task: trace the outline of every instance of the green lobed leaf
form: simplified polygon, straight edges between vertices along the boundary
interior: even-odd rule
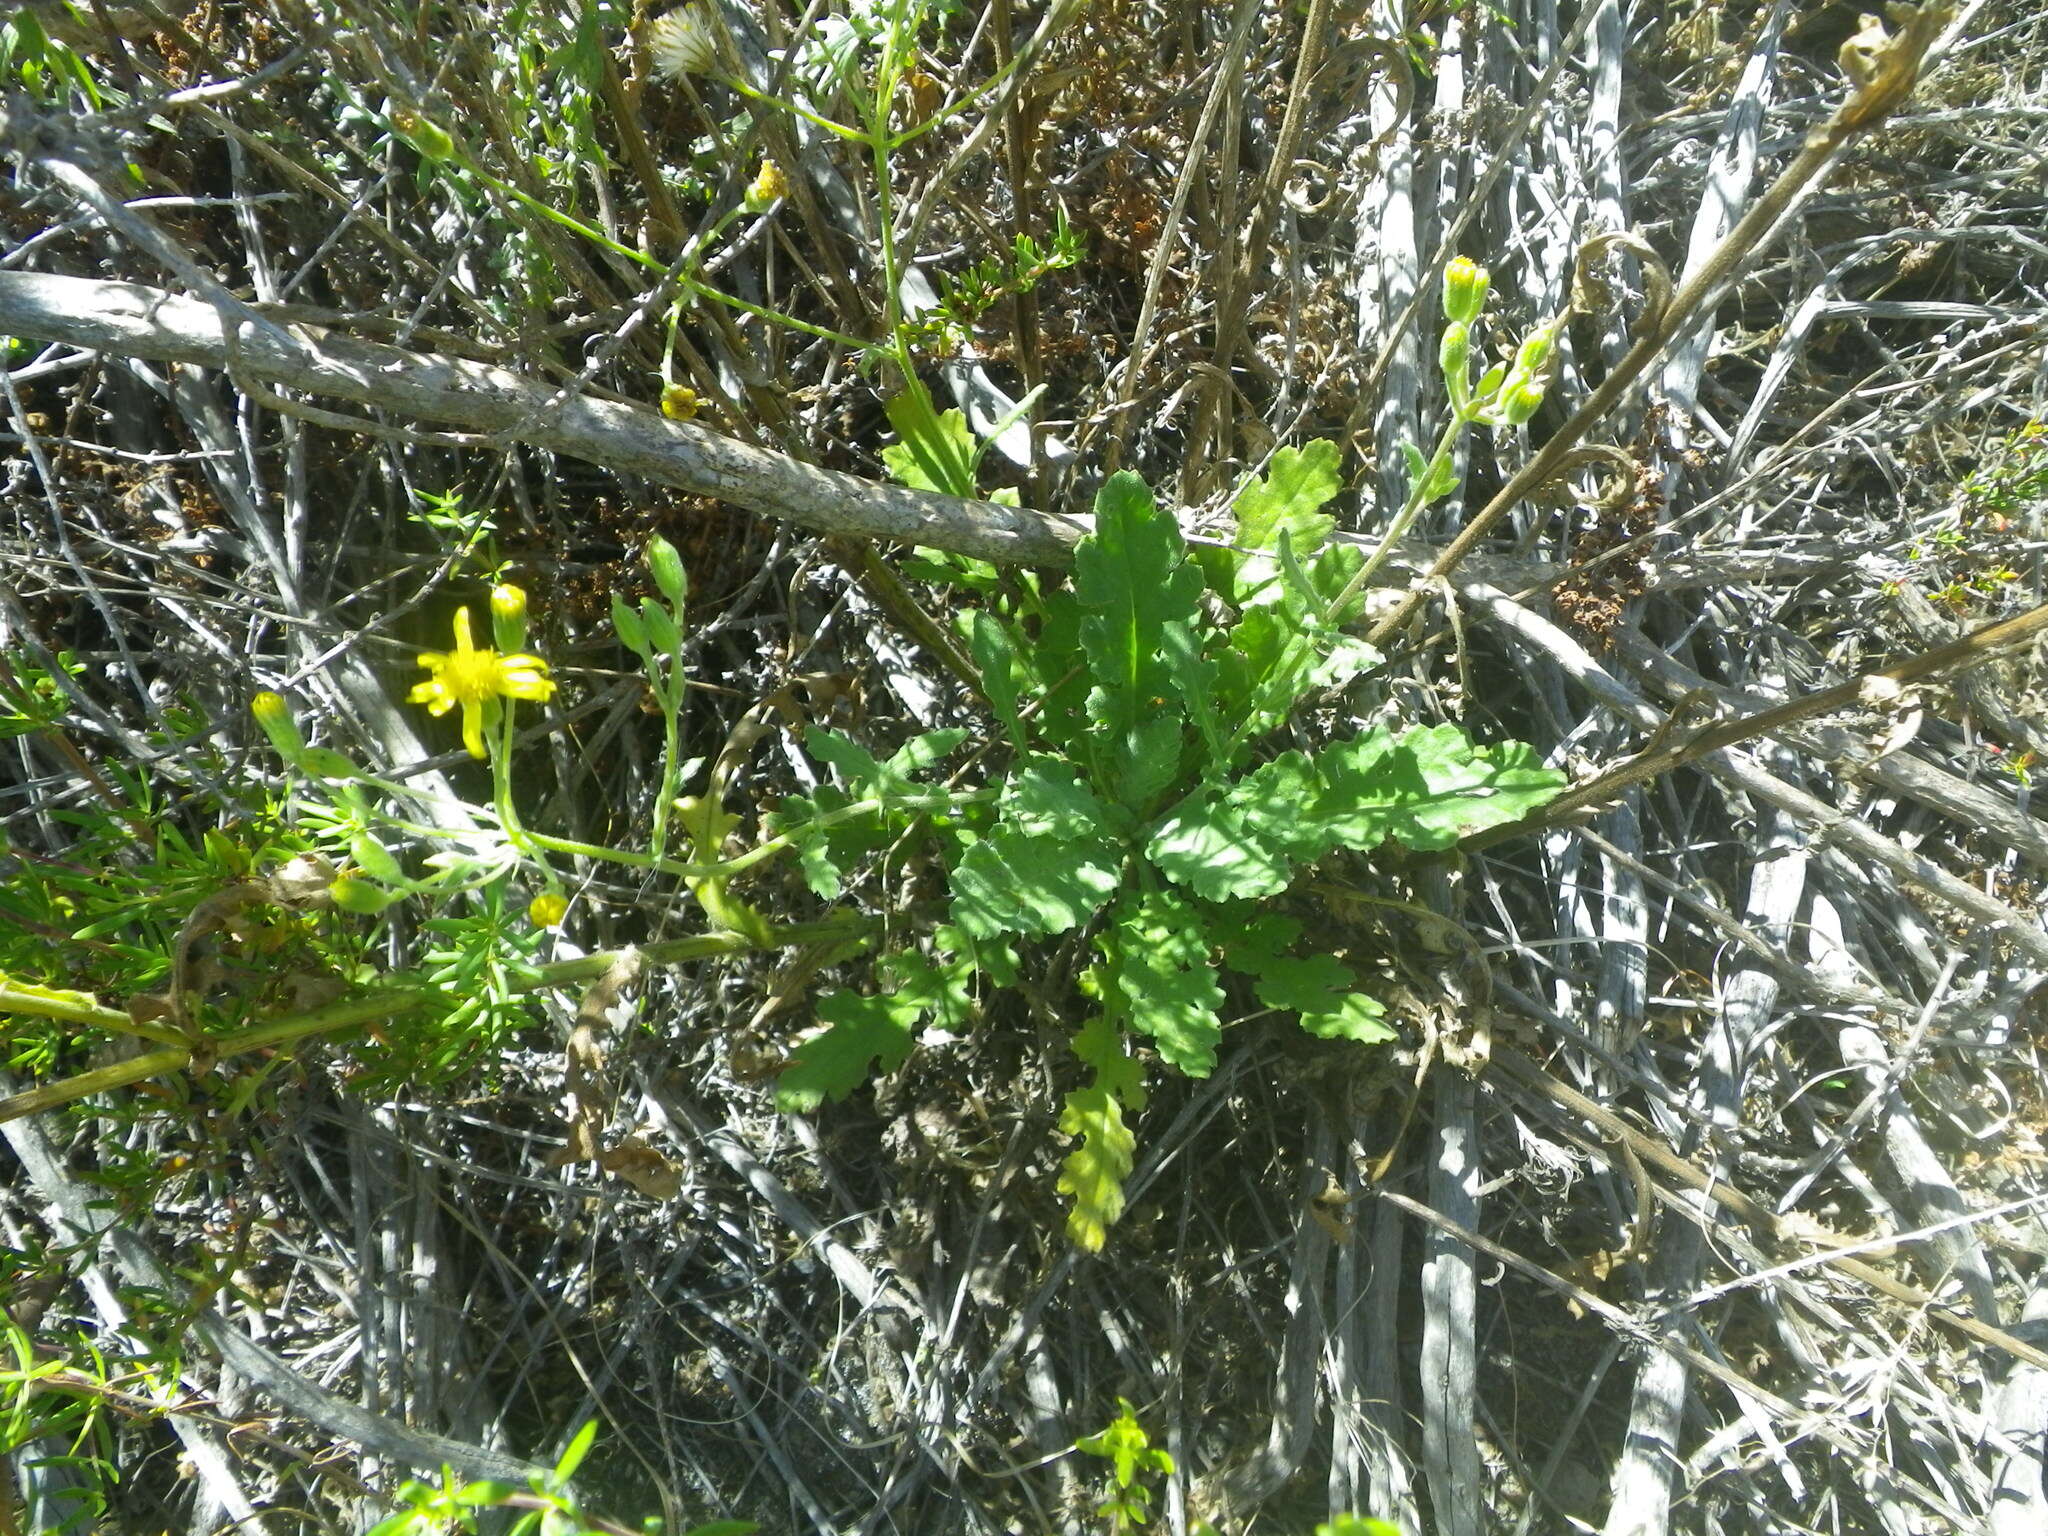
[[[1064,841],[1112,837],[1115,830],[1110,813],[1073,764],[1061,758],[1045,755],[1030,755],[1020,759],[1004,785],[1001,806],[1005,826],[1033,837],[1048,837]]]
[[[1189,1077],[1205,1077],[1214,1070],[1222,1025],[1217,1013],[1225,999],[1217,981],[1200,912],[1169,890],[1148,892],[1130,904],[1104,938],[1104,949],[1113,949],[1112,971],[1127,1003],[1130,1025],[1156,1040],[1162,1058]]]
[[[829,1028],[798,1045],[775,1087],[778,1110],[807,1114],[827,1099],[842,1100],[867,1079],[872,1070],[890,1071],[901,1065],[912,1049],[915,1031],[930,998],[894,992],[873,996],[842,991],[825,994],[816,1004],[816,1014]]]
[[[856,818],[816,831],[812,824],[851,803],[849,797],[832,785],[822,785],[813,796],[788,795],[764,821],[769,834],[792,837],[807,887],[823,900],[837,900],[847,871],[881,846],[891,835],[878,817]]]
[[[1444,724],[1405,731],[1392,751],[1380,756],[1369,775],[1356,775],[1348,782],[1368,785],[1387,807],[1388,835],[1410,848],[1427,851],[1448,847],[1466,835],[1517,819],[1553,798],[1565,786],[1564,776],[1542,766],[1532,748],[1516,742],[1476,748],[1456,725]]]
[[[863,746],[828,728],[812,725],[805,730],[805,745],[811,756],[838,770],[846,781],[849,792],[858,797],[865,795],[864,786],[881,777],[881,765]]]
[[[1015,987],[1019,978],[1018,955],[1013,947],[995,940],[976,940],[951,924],[939,924],[933,931],[933,943],[936,949],[959,956],[960,960],[997,987]],[[971,978],[962,985],[972,986]]]
[[[1095,735],[1084,708],[1091,686],[1081,642],[1081,628],[1086,615],[1072,590],[1059,590],[1047,595],[1034,630],[1020,634],[1016,654],[1026,674],[1025,691],[1039,702],[1030,729],[1040,741],[1080,759]]]
[[[916,783],[916,776],[929,770],[963,742],[969,733],[957,728],[928,732],[912,738],[885,762],[877,761],[867,750],[843,735],[814,725],[806,731],[805,745],[813,756],[838,770],[853,798],[872,798],[885,801],[930,796],[933,787]]]
[[[1000,826],[969,849],[953,871],[951,921],[973,939],[989,939],[1005,934],[1057,934],[1080,925],[1100,909],[1120,883],[1123,857],[1120,847],[1104,838],[1085,838],[1071,841],[1051,836],[1035,836],[1007,826]]]
[[[904,950],[885,957],[878,967],[894,985],[896,998],[906,1006],[916,1005],[939,1026],[958,1033],[970,1028],[980,1015],[975,990],[976,965],[972,951],[932,958],[914,950]],[[1000,964],[1003,954],[992,944],[988,958]]]
[[[1145,851],[1149,861],[1175,883],[1187,887],[1209,901],[1274,895],[1286,888],[1293,876],[1289,859],[1256,834],[1230,793],[1204,787],[1185,798],[1157,828]]]
[[[1141,812],[1180,780],[1184,752],[1182,712],[1165,708],[1167,699],[1159,697],[1160,710],[1135,722],[1119,734],[1110,767],[1116,804],[1133,812]],[[1087,705],[1092,715],[1106,704],[1099,689],[1092,692]]]
[[[1340,490],[1338,445],[1328,440],[1315,440],[1298,449],[1284,447],[1275,453],[1264,476],[1252,481],[1238,494],[1232,509],[1236,527],[1233,549],[1204,548],[1198,556],[1218,594],[1239,608],[1258,601],[1278,575],[1274,558],[1283,536],[1304,558],[1323,547],[1334,527],[1334,518],[1318,510]]]
[[[1401,446],[1410,484],[1410,496],[1414,495],[1416,488],[1422,485],[1428,474],[1430,461],[1426,459],[1419,447],[1411,442],[1403,442]]]
[[[1226,746],[1215,706],[1219,671],[1217,664],[1203,655],[1201,637],[1193,626],[1180,620],[1168,620],[1162,627],[1161,650],[1174,687],[1199,731],[1211,769],[1225,768]]]
[[[1266,734],[1285,720],[1299,698],[1319,684],[1320,660],[1314,645],[1304,640],[1300,621],[1273,606],[1250,608],[1230,631],[1221,676],[1232,716],[1244,722],[1244,734],[1252,739]]]
[[[881,457],[891,476],[908,488],[967,498],[976,496],[973,468],[976,445],[963,413],[956,409],[936,414],[929,394],[920,382],[913,380],[908,387],[885,403],[885,413],[902,441],[884,448]]]
[[[1159,761],[1168,721],[1178,735],[1177,695],[1160,652],[1165,622],[1196,620],[1202,584],[1199,573],[1185,560],[1185,544],[1172,518],[1160,512],[1141,478],[1122,471],[1106,482],[1095,502],[1095,529],[1076,549],[1074,593],[1085,612],[1078,635],[1093,679],[1086,710],[1107,749],[1105,760],[1114,794],[1134,810],[1179,772],[1177,760],[1168,768]]]
[[[1254,979],[1254,993],[1265,1006],[1296,1013],[1304,1030],[1321,1038],[1346,1038],[1369,1044],[1394,1038],[1394,1031],[1384,1023],[1384,1008],[1377,1000],[1357,990],[1357,976],[1331,955],[1298,956],[1288,952],[1302,933],[1300,921],[1282,914],[1262,913],[1251,917],[1221,919],[1214,924],[1214,937],[1229,968]]]
[[[1383,1022],[1385,1008],[1376,1000],[1357,990],[1357,977],[1349,968],[1329,955],[1305,956],[1280,955],[1264,959],[1255,975],[1254,990],[1262,1004],[1296,1013],[1305,1031],[1323,1038],[1346,1038],[1371,1043],[1394,1038],[1394,1031]]]
[[[1135,1137],[1125,1124],[1120,1103],[1101,1087],[1092,1085],[1066,1094],[1059,1128],[1063,1135],[1078,1139],[1078,1144],[1063,1162],[1057,1190],[1072,1199],[1067,1231],[1076,1245],[1090,1252],[1099,1252],[1105,1244],[1107,1229],[1119,1219],[1124,1209],[1123,1185],[1134,1163]]]

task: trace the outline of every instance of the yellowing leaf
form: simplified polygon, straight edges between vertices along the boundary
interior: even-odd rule
[[[1067,1094],[1059,1130],[1081,1142],[1063,1163],[1057,1190],[1073,1199],[1067,1229],[1075,1244],[1090,1252],[1100,1252],[1106,1240],[1107,1229],[1119,1219],[1124,1209],[1123,1184],[1133,1165],[1135,1137],[1124,1124],[1122,1110],[1114,1096],[1096,1085]]]

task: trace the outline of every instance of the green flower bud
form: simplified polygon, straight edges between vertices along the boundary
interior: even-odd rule
[[[640,615],[645,634],[650,645],[664,654],[674,655],[681,649],[680,633],[669,611],[662,605],[650,599],[642,599]]]
[[[1526,424],[1536,413],[1545,398],[1546,386],[1542,381],[1532,381],[1503,391],[1497,409],[1497,419],[1502,425],[1519,426]]]
[[[644,659],[652,657],[645,626],[637,614],[615,590],[610,595],[611,614],[616,632],[624,645]]]
[[[1468,258],[1460,256],[1453,259],[1445,269],[1443,307],[1446,319],[1468,325],[1478,318],[1484,303],[1490,280],[1487,270]]]
[[[366,882],[343,876],[333,882],[328,893],[334,905],[343,910],[365,915],[375,915],[391,904],[396,897]]]
[[[1466,322],[1453,320],[1446,327],[1440,342],[1439,363],[1453,406],[1461,411],[1469,398],[1469,327]]]
[[[501,583],[493,587],[490,597],[494,646],[501,653],[524,652],[527,633],[527,599],[522,587],[509,583]]]
[[[424,157],[435,162],[445,162],[456,158],[456,147],[451,135],[436,123],[408,109],[393,110],[390,116],[393,127]]]
[[[296,763],[305,750],[306,744],[296,724],[288,702],[276,692],[264,691],[258,693],[251,702],[251,712],[274,747],[287,762]]]
[[[686,573],[678,552],[670,542],[657,535],[650,539],[645,551],[645,561],[658,586],[674,610],[681,612],[687,591]]]
[[[1514,363],[1514,374],[1533,376],[1545,368],[1554,350],[1557,330],[1556,321],[1531,333],[1522,343]]]

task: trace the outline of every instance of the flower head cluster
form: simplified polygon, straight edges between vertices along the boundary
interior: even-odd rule
[[[544,702],[555,692],[556,684],[547,678],[547,663],[534,655],[475,648],[472,638],[469,609],[459,607],[454,618],[455,650],[443,653],[421,653],[417,661],[432,675],[412,688],[409,702],[425,704],[436,718],[459,705],[463,711],[463,740],[472,757],[484,758],[483,731],[488,718],[494,718],[501,698]]]
[[[1444,275],[1443,308],[1447,323],[1440,342],[1439,361],[1454,410],[1464,419],[1484,422],[1496,428],[1525,425],[1540,407],[1555,369],[1555,346],[1565,318],[1561,316],[1531,332],[1522,342],[1512,366],[1490,368],[1473,387],[1469,374],[1470,328],[1479,318],[1491,280],[1486,268],[1461,255],[1447,265]]]
[[[772,159],[764,157],[759,172],[745,193],[744,206],[749,213],[759,214],[769,211],[775,204],[788,195],[788,182],[779,165]]]
[[[648,27],[647,40],[654,71],[665,79],[677,79],[685,75],[707,73],[716,61],[716,38],[708,0],[694,0],[653,20]]]

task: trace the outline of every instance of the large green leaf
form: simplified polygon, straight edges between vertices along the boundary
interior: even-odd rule
[[[1112,969],[1126,1002],[1131,1026],[1156,1040],[1163,1059],[1189,1077],[1204,1077],[1213,1071],[1222,1027],[1217,1012],[1225,998],[1217,983],[1201,913],[1168,890],[1149,892],[1128,904],[1104,940],[1115,953]]]
[[[1112,815],[1070,762],[1044,754],[1021,758],[1005,784],[1001,804],[1004,825],[1030,836],[1070,841],[1111,837],[1115,830]]]
[[[1185,559],[1185,543],[1172,519],[1158,511],[1150,492],[1137,476],[1124,471],[1110,478],[1096,498],[1094,530],[1075,551],[1075,596],[1085,612],[1079,636],[1092,679],[1086,711],[1097,732],[1097,752],[1107,772],[1104,787],[1134,810],[1178,774],[1178,761],[1161,768],[1169,734],[1177,760],[1180,710],[1170,672],[1160,653],[1165,622],[1195,620],[1202,586],[1199,574]]]
[[[1072,841],[1050,836],[1034,836],[1009,826],[999,826],[971,848],[953,871],[952,922],[973,939],[989,939],[1005,934],[1056,934],[1080,925],[1100,909],[1120,883],[1123,859],[1120,847],[1106,838],[1086,838]]]
[[[1293,875],[1288,857],[1255,832],[1232,794],[1205,787],[1186,797],[1160,825],[1144,851],[1151,863],[1174,881],[1210,901],[1274,895],[1288,887]]]
[[[1317,761],[1327,786],[1323,803],[1335,840],[1361,850],[1389,837],[1418,850],[1440,850],[1475,832],[1513,821],[1554,797],[1566,782],[1561,774],[1543,767],[1530,748],[1514,742],[1476,748],[1456,725],[1409,728],[1397,740],[1377,731],[1324,753]]]

